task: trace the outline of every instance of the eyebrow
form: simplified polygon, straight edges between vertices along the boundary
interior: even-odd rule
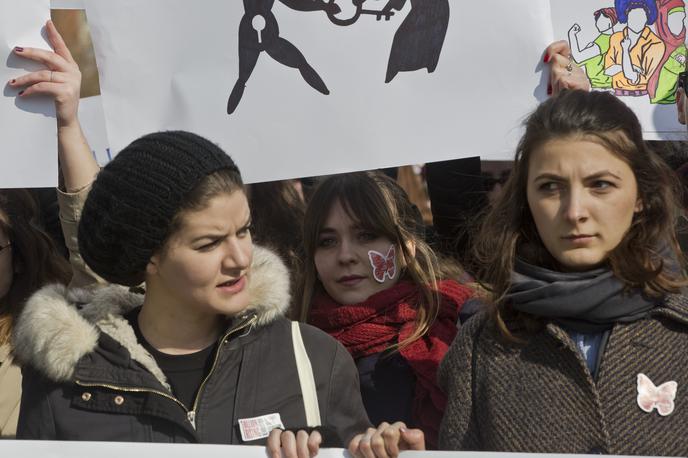
[[[205,234],[198,236],[193,239],[189,242],[193,244],[205,239],[214,239],[223,238],[227,236],[227,234],[223,232],[221,233],[210,233],[206,232]],[[240,227],[239,231],[240,230],[244,229],[251,225],[252,221],[252,217],[250,215],[246,223]]]
[[[614,177],[618,180],[622,181],[622,178],[608,170],[603,170],[587,176],[583,178],[584,181],[588,181],[601,178],[608,176]],[[537,176],[533,181],[538,181],[542,180],[547,179],[555,181],[566,181],[563,177],[553,173],[544,173]]]

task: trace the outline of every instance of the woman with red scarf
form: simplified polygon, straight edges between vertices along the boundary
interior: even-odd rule
[[[400,421],[424,431],[429,447],[436,447],[439,426],[447,398],[437,386],[437,368],[456,334],[459,313],[464,302],[473,295],[472,290],[452,279],[461,277],[461,270],[445,262],[441,263],[423,239],[424,226],[418,210],[409,200],[407,195],[393,180],[382,174],[363,172],[330,177],[320,184],[309,202],[304,224],[304,244],[306,259],[304,268],[301,318],[324,330],[341,342],[353,356],[359,371],[363,401],[372,423]]]

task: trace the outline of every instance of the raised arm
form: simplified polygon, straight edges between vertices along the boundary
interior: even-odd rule
[[[81,73],[67,46],[52,22],[48,21],[46,25],[48,40],[54,51],[49,51],[33,48],[15,48],[14,52],[19,56],[44,64],[45,69],[26,74],[9,82],[12,86],[25,88],[19,93],[19,97],[30,97],[36,95],[47,95],[53,97],[55,102],[58,134],[58,153],[61,175],[61,186],[58,190],[58,200],[60,207],[60,219],[73,270],[73,276],[70,286],[85,286],[102,281],[85,265],[78,251],[78,245],[76,237],[78,223],[82,207],[99,167],[82,131],[78,116],[78,109],[81,81]]]
[[[601,51],[598,45],[592,42],[587,44],[585,48],[581,49],[578,34],[581,30],[580,24],[575,23],[569,30],[568,34],[569,42],[571,45],[571,54],[576,63],[581,63],[593,57],[601,55]]]

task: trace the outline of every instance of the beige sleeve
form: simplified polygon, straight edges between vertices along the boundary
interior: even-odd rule
[[[13,364],[11,357],[9,357],[9,345],[2,345],[0,348],[0,439],[13,439],[16,433],[21,395],[21,373],[19,367]]]
[[[92,185],[89,185],[75,192],[65,192],[59,189],[57,190],[60,221],[66,245],[69,252],[69,260],[72,267],[73,274],[69,286],[71,288],[82,288],[106,283],[106,281],[93,272],[86,264],[82,258],[79,249],[77,236],[79,223],[83,206],[90,191]]]

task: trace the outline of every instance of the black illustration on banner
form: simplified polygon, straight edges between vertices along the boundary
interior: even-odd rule
[[[291,9],[299,11],[324,11],[332,23],[339,26],[351,26],[363,16],[375,17],[376,21],[388,21],[409,2],[411,6],[409,13],[396,31],[389,57],[385,82],[390,83],[399,72],[420,70],[424,68],[431,74],[437,67],[448,27],[450,11],[449,0],[388,0],[384,7],[378,10],[368,8],[364,6],[368,0],[348,0],[351,13],[348,17],[341,17],[342,9],[338,3],[343,0],[278,0]],[[247,83],[257,63],[258,58],[263,51],[276,61],[286,66],[298,69],[304,81],[320,93],[328,95],[329,89],[316,70],[311,66],[298,48],[288,40],[280,36],[277,20],[272,11],[275,0],[243,0],[244,12],[239,28],[239,74],[228,101],[227,113],[232,114],[239,105]]]

